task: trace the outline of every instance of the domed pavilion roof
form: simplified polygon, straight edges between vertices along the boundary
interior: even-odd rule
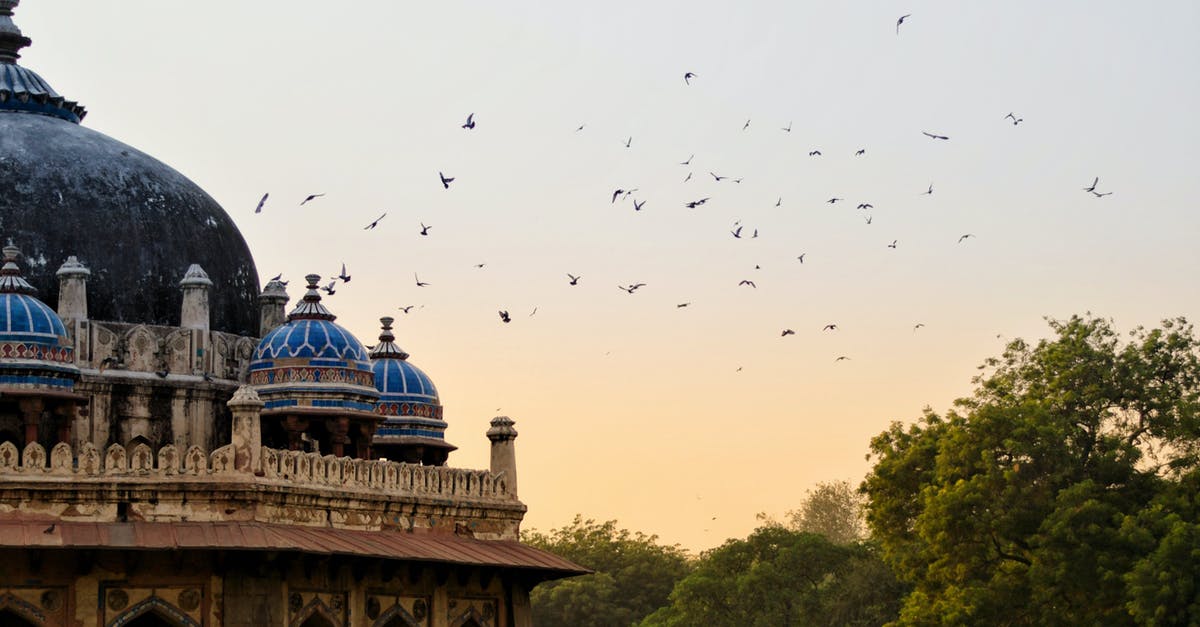
[[[393,317],[381,318],[382,330],[379,341],[370,352],[376,387],[380,394],[376,412],[384,417],[384,422],[377,428],[372,445],[381,452],[386,453],[391,449],[418,449],[411,452],[400,450],[398,455],[405,461],[419,461],[436,464],[444,463],[446,454],[457,448],[445,441],[444,434],[447,424],[443,419],[443,408],[432,380],[420,369],[408,361],[409,354],[396,345],[392,329]]]
[[[54,270],[72,254],[93,271],[87,285],[90,319],[166,325],[180,324],[179,280],[193,262],[205,268],[216,286],[209,295],[213,330],[258,335],[258,274],[246,242],[228,215],[208,194],[173,168],[125,144],[80,125],[86,109],[60,95],[36,73],[16,64],[19,50],[31,43],[10,20],[18,0],[0,0],[0,191],[0,221],[7,236],[21,243],[25,252],[24,278],[50,303],[58,299],[58,284]]]
[[[64,324],[54,311],[34,295],[36,291],[21,275],[20,267],[17,262],[21,250],[11,245],[3,248],[3,264],[0,268],[0,390],[39,390],[70,393],[79,377],[79,369],[74,365],[73,349]]]

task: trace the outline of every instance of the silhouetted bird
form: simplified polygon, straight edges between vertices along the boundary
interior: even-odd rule
[[[335,280],[331,280],[329,284],[325,286],[318,288],[328,293],[326,294],[332,296],[335,292],[336,278]]]
[[[473,120],[473,113],[470,113],[465,123],[460,127],[466,129],[471,129],[475,128],[475,123]]]
[[[843,200],[843,199],[835,197],[825,201],[829,204],[834,204],[839,201]]]
[[[790,133],[792,129],[792,122],[789,121],[789,122],[788,126],[781,129],[782,130]]]
[[[802,262],[803,264],[806,253],[801,253],[797,258],[801,264]]]
[[[1088,187],[1083,188],[1083,191],[1088,192],[1094,192],[1098,184],[1098,177],[1095,177],[1094,182]]]
[[[888,248],[892,248],[893,249],[897,248],[897,240],[893,240],[890,244],[887,245]]]
[[[504,310],[500,310],[498,313],[503,323],[509,323],[511,320],[508,312]]]
[[[421,226],[420,235],[425,236],[429,235],[428,230],[433,227],[425,225],[422,223],[420,223]]]
[[[781,206],[782,199],[780,196],[775,204],[776,208],[777,207]]]
[[[715,179],[715,181],[719,182],[727,178],[729,178],[728,177],[716,175],[716,174],[710,171],[710,175]]]
[[[50,534],[54,532],[56,527],[56,522],[55,524],[51,524],[48,528],[44,529],[43,532],[45,534]]]
[[[914,325],[913,329],[914,333],[916,330],[921,328],[925,326],[925,324],[923,323],[916,323],[918,324]]]
[[[818,150],[813,150],[809,152],[809,156],[821,156],[822,153]]]
[[[902,16],[897,20],[896,25],[896,33],[898,36],[900,26],[904,21],[906,19],[911,16],[911,14],[907,14]]]
[[[676,305],[676,308],[684,308],[688,307],[691,303],[690,302],[686,302],[684,303],[680,303]]]
[[[698,76],[694,73],[692,72],[686,72],[684,76],[685,84],[691,85],[690,84],[690,79],[695,77]]]
[[[443,173],[439,171],[438,174],[441,182],[445,189],[449,189],[449,184],[455,180],[453,177],[446,177]]]
[[[264,194],[258,203],[255,210],[256,215],[261,212],[266,201],[268,199],[269,193],[264,193]]]
[[[1014,126],[1018,124],[1023,121],[1023,118],[1018,118],[1011,112],[1005,116],[1005,119],[1012,119]]]
[[[796,333],[791,329],[784,329],[781,334],[781,337],[785,337],[789,335],[793,335]]]
[[[680,165],[689,165],[691,161],[694,157],[694,154],[693,154],[689,156],[689,157],[686,161],[682,162],[680,162]]]
[[[734,230],[730,232],[732,233],[734,238],[741,238],[741,233],[743,226],[739,226]]]
[[[628,286],[617,286],[622,290],[627,292],[631,294],[641,287],[647,285],[643,283],[635,283],[637,284],[632,284]]]
[[[578,280],[582,277],[573,275],[569,273],[567,275],[569,279],[569,285],[573,286],[578,284]]]
[[[738,284],[738,286],[742,286],[745,285],[756,289],[756,285],[753,281],[749,280],[741,280]]]
[[[630,148],[632,139],[631,135],[624,143],[625,148]]]
[[[751,119],[748,119],[742,128],[743,131],[747,130],[750,124]]]
[[[838,327],[837,324],[832,324],[832,323],[824,326],[822,330],[837,330]]]
[[[378,224],[387,214],[386,212],[380,216],[366,226],[365,225],[364,230],[370,230],[376,228]]]
[[[581,124],[576,130],[576,132],[583,130],[586,124]]]
[[[345,283],[349,282],[351,280],[351,276],[347,272],[345,262],[342,265],[341,271],[337,277]]]
[[[1102,197],[1113,194],[1113,192],[1103,192],[1105,193],[1097,192],[1093,191],[1092,193],[1097,197]]]
[[[323,193],[316,194],[311,194],[306,197],[300,204],[302,206],[307,203],[317,198],[322,197],[326,194]]]
[[[950,138],[947,136],[945,136],[922,131],[923,134],[933,139],[947,140]]]
[[[957,243],[960,243],[969,238],[974,237],[974,235],[969,233],[968,233],[961,236],[958,239]]]
[[[873,205],[872,205],[868,203],[862,203],[858,205],[857,204],[857,209],[873,209]]]
[[[695,201],[690,202],[686,204],[686,208],[695,208],[706,203],[710,198],[705,198]]]
[[[419,276],[415,273],[414,272],[414,277],[416,281],[416,286],[418,287],[422,287],[430,285],[430,284],[423,282],[420,281]]]
[[[869,215],[865,217],[865,220],[866,224],[870,225],[872,222],[872,216],[869,216]]]
[[[846,360],[850,360],[850,358],[846,356],[840,356],[835,359],[835,362]]]
[[[928,191],[921,193],[924,195],[931,195],[933,192],[933,185],[931,182],[927,190]]]
[[[404,306],[398,307],[399,310],[405,314],[407,314],[416,306],[414,305],[410,305],[408,306]]]
[[[640,211],[644,205],[646,201],[638,202],[635,198],[634,203],[634,207],[635,211]]]
[[[684,182],[685,182],[689,181],[692,177],[692,173],[690,171],[683,181]]]
[[[860,149],[855,152],[855,156],[861,156],[865,155],[865,149]]]

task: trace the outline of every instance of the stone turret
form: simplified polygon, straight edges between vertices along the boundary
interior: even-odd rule
[[[260,310],[260,322],[259,335],[264,336],[272,330],[285,322],[286,318],[286,311],[285,306],[289,299],[284,283],[278,279],[273,279],[267,284],[258,298]]]
[[[79,262],[76,256],[69,256],[56,273],[59,280],[59,296],[57,314],[65,321],[82,321],[87,320],[87,292],[86,285],[91,273],[89,269]]]
[[[261,474],[261,450],[262,446],[260,412],[264,404],[251,386],[242,386],[237,390],[232,398],[227,404],[233,415],[232,446],[234,450],[234,466],[236,470]]]
[[[213,283],[201,267],[197,264],[192,264],[179,284],[183,291],[183,297],[181,310],[180,327],[204,330],[209,330],[210,326],[209,292]]]
[[[491,419],[491,426],[487,432],[487,436],[491,442],[490,469],[493,474],[504,472],[508,492],[515,497],[518,495],[517,488],[517,471],[515,453],[515,440],[518,434],[514,427],[515,422],[506,416],[499,416]]]

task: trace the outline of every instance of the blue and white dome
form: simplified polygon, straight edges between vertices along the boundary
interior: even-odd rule
[[[382,330],[378,343],[370,352],[376,387],[380,395],[375,413],[384,417],[384,422],[377,428],[372,446],[381,453],[406,461],[438,465],[444,463],[448,452],[457,448],[445,442],[444,434],[447,424],[443,419],[443,409],[433,382],[423,371],[408,361],[409,355],[394,343],[395,338],[392,329],[393,317],[381,318]]]
[[[3,247],[3,265],[0,269],[0,389],[42,390],[72,392],[75,381],[79,379],[79,371],[74,363],[73,348],[64,325],[53,309],[34,296],[36,290],[23,278],[17,260],[21,251],[15,246]]]
[[[334,322],[336,317],[322,305],[317,285],[320,279],[319,275],[307,275],[308,290],[303,299],[288,316],[288,321],[268,333],[258,344],[249,366],[249,380],[265,403],[264,412],[301,410],[311,413],[330,413],[345,412],[374,415],[378,394],[367,350],[353,334]]]

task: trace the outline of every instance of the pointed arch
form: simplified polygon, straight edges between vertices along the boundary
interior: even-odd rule
[[[0,598],[0,624],[7,625],[16,625],[22,627],[27,625],[36,626],[45,625],[47,617],[40,608],[9,593],[4,593]]]
[[[378,617],[371,627],[420,627],[425,624],[419,621],[398,602]]]
[[[296,616],[290,624],[297,627],[338,627],[342,622],[335,612],[318,597],[314,597]]]
[[[157,596],[152,596],[134,605],[108,623],[106,627],[123,627],[133,624],[140,619],[145,622],[152,617],[157,618],[163,623],[177,627],[200,627],[200,623],[190,617],[184,612]]]

